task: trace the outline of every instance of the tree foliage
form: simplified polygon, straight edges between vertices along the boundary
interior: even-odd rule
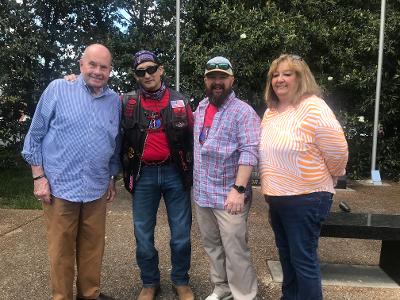
[[[183,54],[186,70],[187,86],[201,95],[202,91],[201,75],[205,61],[212,56],[221,54],[230,58],[233,62],[236,74],[237,90],[243,98],[249,100],[255,107],[264,107],[262,95],[266,79],[265,75],[272,60],[282,53],[294,53],[302,56],[310,66],[319,83],[325,91],[325,98],[337,114],[349,137],[350,155],[348,170],[350,175],[357,178],[370,176],[370,168],[377,68],[380,16],[380,3],[375,1],[341,1],[337,0],[319,1],[222,1],[208,1],[198,0],[189,2],[187,8],[188,13],[185,25],[185,41]],[[380,111],[380,123],[385,133],[378,136],[378,163],[383,177],[398,179],[400,171],[398,154],[400,145],[397,141],[400,105],[399,100],[399,42],[400,2],[390,1],[387,6],[385,30],[385,42]],[[364,116],[365,122],[359,122],[359,116]],[[189,76],[194,69],[197,76]],[[353,136],[350,131],[358,133]]]
[[[312,0],[266,0],[262,1],[204,0],[181,0],[181,90],[199,100],[203,97],[203,75],[205,62],[212,56],[221,55],[228,57],[234,65],[235,77],[235,90],[242,98],[247,100],[261,113],[265,109],[263,94],[267,70],[272,60],[282,52],[300,54],[310,66],[318,81],[325,91],[325,98],[337,114],[347,132],[351,153],[348,171],[354,177],[369,176],[379,37],[380,1]],[[107,45],[114,55],[114,70],[111,85],[119,91],[126,91],[132,89],[134,82],[131,66],[133,53],[141,49],[151,49],[160,55],[172,84],[175,70],[175,0],[138,1],[112,0],[83,1],[79,0],[52,1],[22,0],[1,1],[0,8],[0,87],[4,96],[27,102],[31,112],[41,92],[51,80],[71,71],[78,72],[77,61],[84,47],[93,42],[101,42]],[[380,135],[378,143],[378,163],[382,176],[397,179],[400,173],[399,146],[397,140],[400,111],[400,56],[400,1],[388,1],[386,9],[385,38],[380,111],[380,121],[385,133]],[[359,122],[359,116],[364,116],[365,122]]]
[[[37,102],[38,97],[50,81],[71,70],[77,70],[77,61],[85,45],[96,41],[100,41],[107,44],[112,40],[113,33],[116,29],[114,23],[116,12],[114,1],[81,1],[71,0],[55,1],[27,0],[21,1],[9,0],[1,3],[0,22],[0,74],[0,87],[4,94],[15,96],[31,105]]]

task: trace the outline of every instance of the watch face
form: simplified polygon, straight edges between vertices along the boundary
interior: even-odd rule
[[[246,190],[247,189],[243,186],[241,186],[233,185],[234,188],[240,193],[244,193]]]

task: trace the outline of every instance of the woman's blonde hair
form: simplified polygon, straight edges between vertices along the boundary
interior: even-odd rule
[[[289,68],[295,72],[297,77],[297,82],[298,84],[294,99],[292,103],[293,105],[297,105],[306,96],[317,95],[315,96],[321,97],[322,93],[321,89],[316,82],[314,77],[310,69],[303,59],[300,56],[288,54],[282,54],[272,62],[268,74],[264,98],[269,108],[277,108],[279,100],[272,87],[272,80],[273,74],[277,69],[279,64],[283,62],[287,62]]]

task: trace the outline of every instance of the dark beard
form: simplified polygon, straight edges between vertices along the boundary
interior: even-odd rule
[[[223,85],[219,85],[213,84],[209,87],[211,88],[206,88],[206,95],[209,99],[209,102],[218,107],[220,107],[226,100],[231,93],[232,92],[232,88],[230,87],[226,89],[225,88]],[[215,87],[219,87],[222,89],[222,93],[220,95],[216,96],[213,95],[213,89],[217,88]]]

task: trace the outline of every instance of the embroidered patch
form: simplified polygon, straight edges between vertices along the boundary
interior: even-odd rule
[[[124,113],[125,117],[129,118],[133,116],[134,110],[137,103],[135,99],[131,98],[130,98],[127,103],[126,106],[125,111]]]
[[[179,116],[180,116],[184,115],[186,111],[185,112],[185,107],[176,107],[172,109],[175,114]]]
[[[158,129],[160,128],[162,123],[161,124],[161,119],[154,119],[150,121],[148,127],[148,129]]]
[[[171,104],[171,106],[172,108],[185,107],[185,104],[183,100],[175,100],[170,102]]]

